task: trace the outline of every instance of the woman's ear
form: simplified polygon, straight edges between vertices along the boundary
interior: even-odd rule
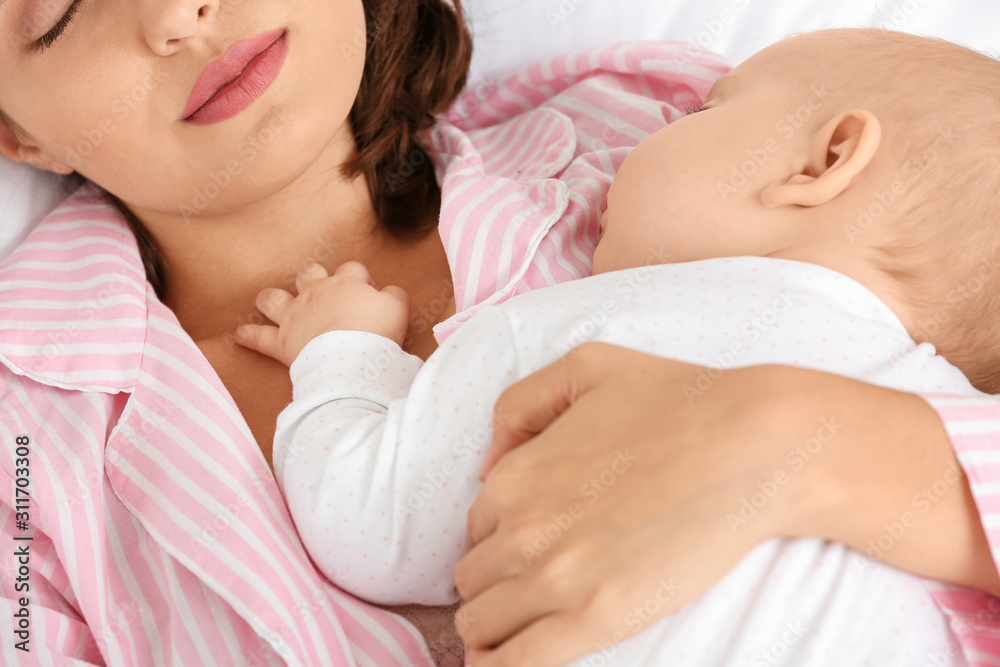
[[[0,155],[16,162],[27,164],[36,168],[64,175],[72,173],[74,169],[60,162],[42,149],[29,141],[20,139],[3,118],[0,118]]]
[[[866,168],[874,156],[881,142],[881,129],[879,121],[871,112],[860,109],[853,109],[843,112],[827,122],[815,136],[808,148],[807,162],[799,171],[783,182],[770,185],[761,193],[761,203],[769,208],[787,205],[816,206],[829,202],[847,189],[856,176]]]

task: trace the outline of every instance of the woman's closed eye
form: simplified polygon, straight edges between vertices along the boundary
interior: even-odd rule
[[[685,110],[684,114],[685,116],[700,112],[705,110],[704,106],[698,105],[700,106],[692,106]]]
[[[52,46],[55,42],[63,33],[76,16],[82,0],[73,0],[72,4],[68,7],[64,15],[59,20],[45,35],[34,41],[33,48],[36,52],[40,52]]]

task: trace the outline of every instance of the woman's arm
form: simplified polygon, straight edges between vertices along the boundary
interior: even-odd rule
[[[1000,583],[969,488],[936,412],[919,397],[820,372],[779,366],[748,367],[707,375],[703,368],[606,345],[590,343],[507,391],[497,405],[496,458],[502,454],[469,515],[470,530],[477,545],[456,567],[456,584],[467,603],[458,624],[476,665],[519,664],[520,657],[533,656],[532,664],[557,664],[619,641],[698,598],[758,543],[773,537],[820,537],[841,541],[884,562],[926,576],[993,591]]]

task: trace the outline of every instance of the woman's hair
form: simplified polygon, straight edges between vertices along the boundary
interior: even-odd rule
[[[420,238],[436,227],[441,203],[441,194],[429,150],[418,141],[418,134],[434,125],[435,115],[448,110],[466,84],[472,50],[472,37],[465,23],[461,0],[363,0],[367,31],[366,59],[361,86],[348,118],[356,139],[357,155],[341,166],[341,174],[349,180],[364,174],[380,226],[397,239]],[[160,300],[166,299],[166,283],[161,259],[152,238],[139,220],[115,197],[111,197],[134,231],[148,278]]]
[[[366,63],[358,95],[349,117],[359,150],[357,156],[342,166],[342,174],[349,179],[361,174],[365,175],[378,219],[384,229],[401,238],[423,235],[436,226],[440,204],[440,191],[430,156],[417,139],[417,133],[432,127],[435,122],[434,115],[447,110],[465,86],[472,52],[472,38],[466,27],[460,0],[415,0],[363,0],[368,35]]]

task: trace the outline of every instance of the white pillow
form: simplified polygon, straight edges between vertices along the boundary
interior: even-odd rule
[[[27,234],[32,226],[41,219],[69,194],[60,186],[61,177],[0,158],[0,260],[6,257]]]
[[[693,42],[722,55],[735,65],[763,48],[787,36],[810,30],[839,27],[879,27],[938,37],[996,55],[1000,52],[1000,2],[993,0],[801,0],[464,0],[463,6],[467,7],[476,41],[471,78],[473,83],[493,78],[570,50],[638,39],[666,39]]]
[[[836,3],[829,0],[464,0],[476,41],[470,84],[497,77],[546,58],[576,49],[639,39],[667,39],[691,41],[723,55],[736,64],[758,50],[790,34],[820,28],[858,26],[877,26],[946,38],[992,54],[1000,53],[1000,2],[989,0],[845,0]],[[0,261],[6,256],[35,223],[65,197],[58,178],[0,159]]]

